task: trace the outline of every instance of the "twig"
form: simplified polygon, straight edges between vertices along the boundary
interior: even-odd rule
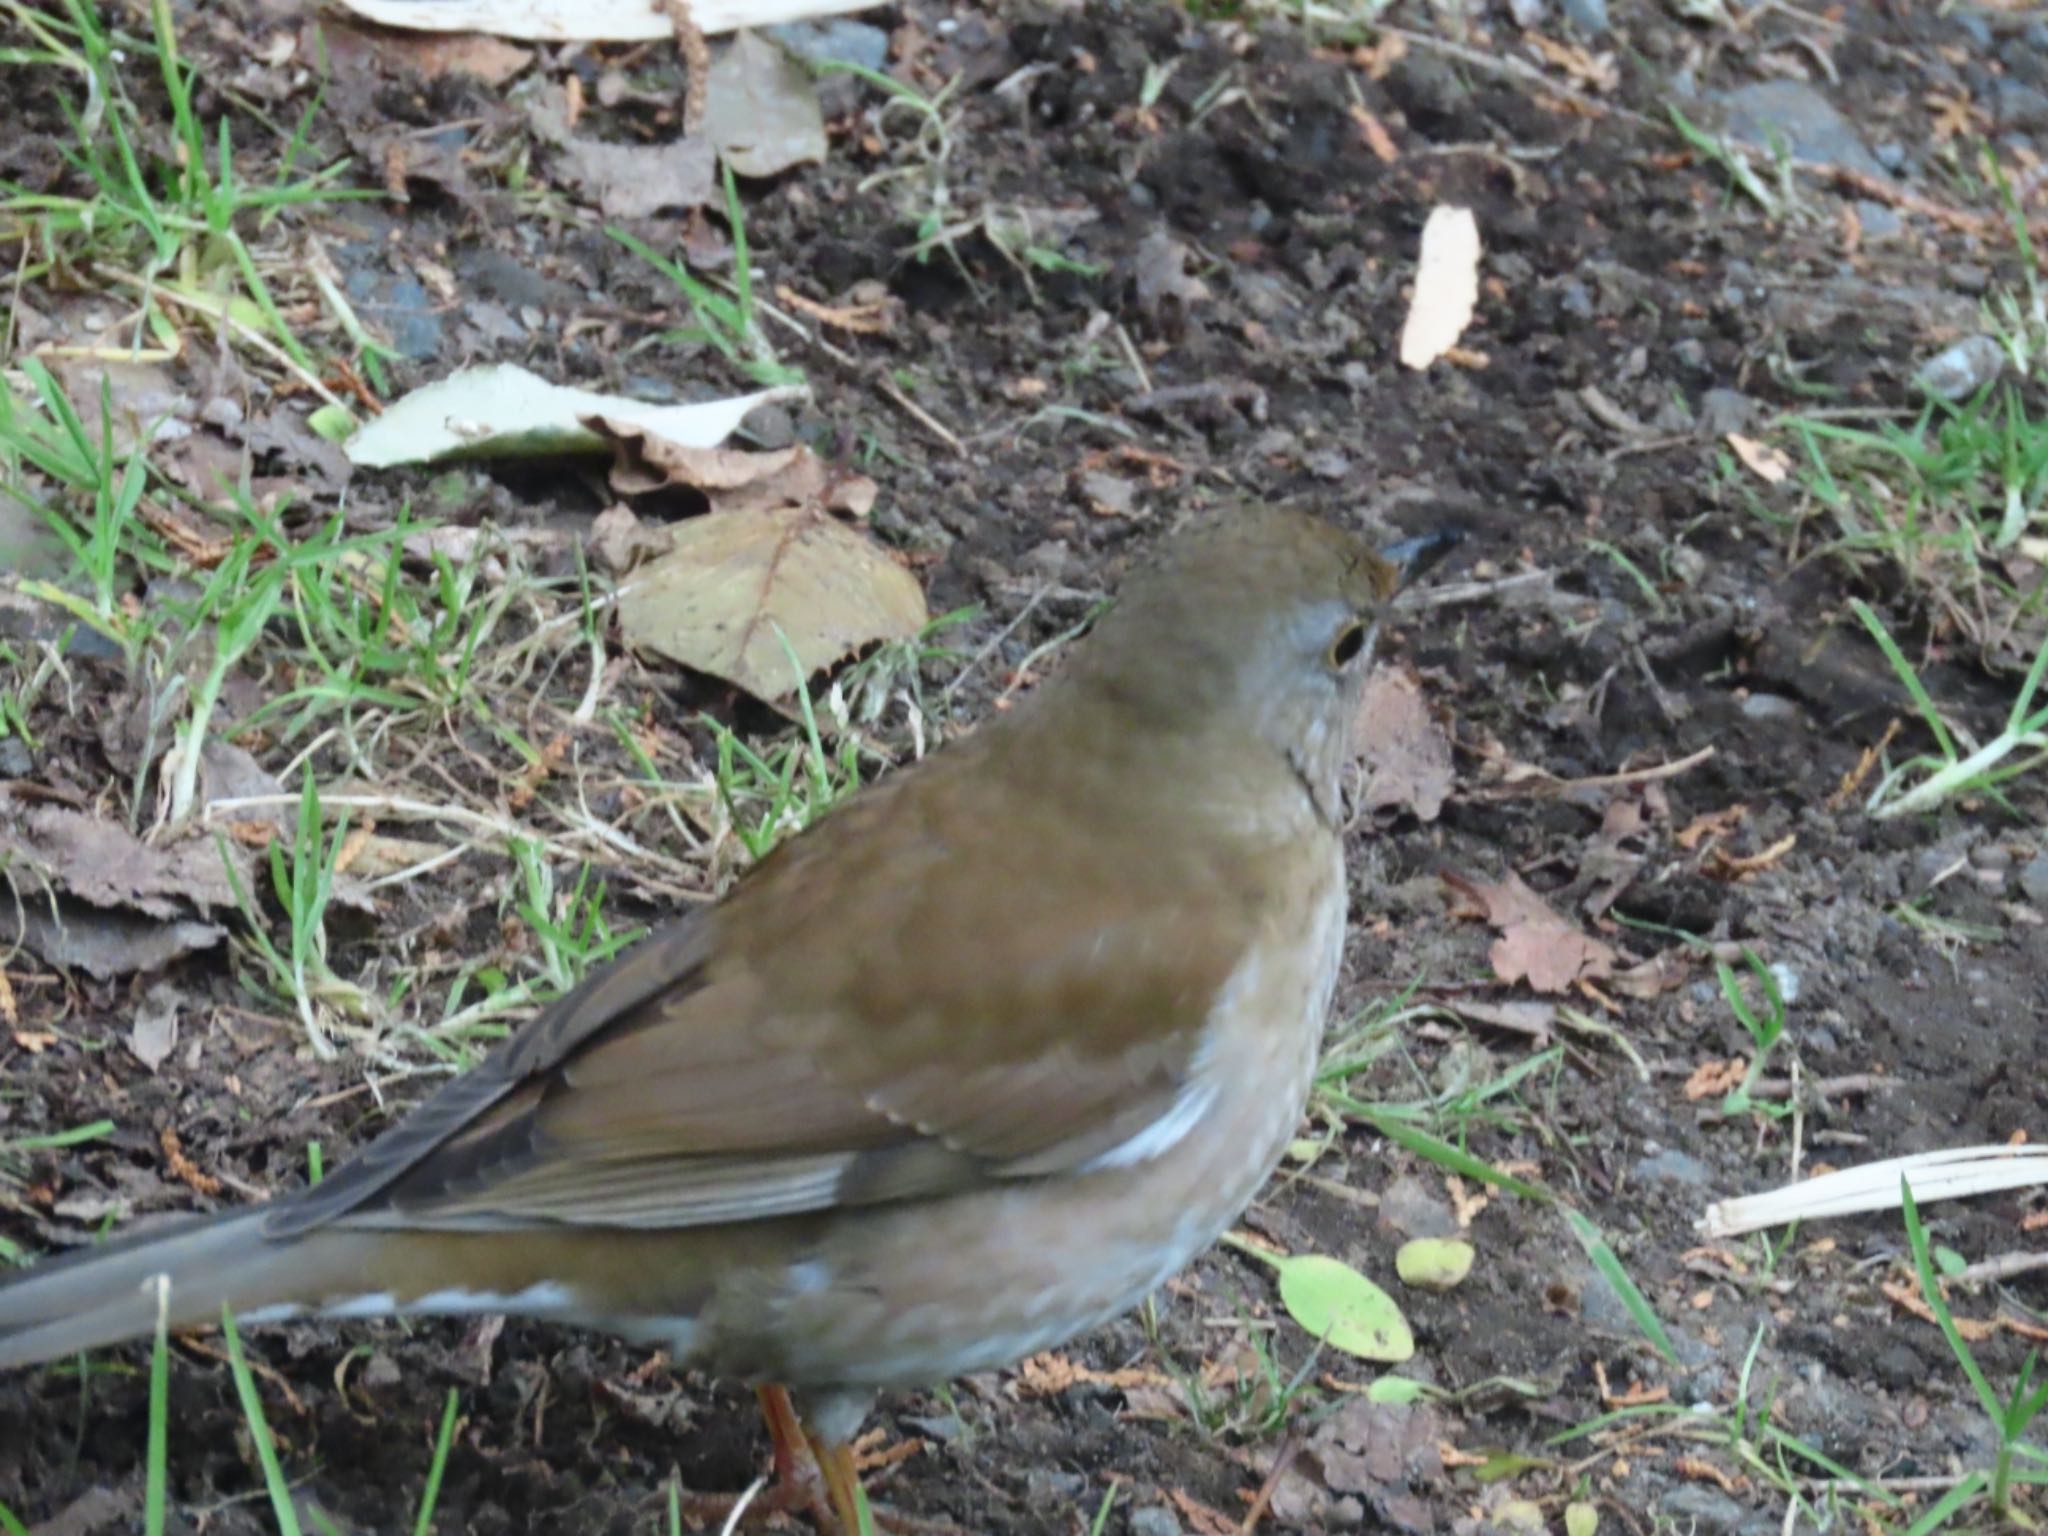
[[[1427,34],[1380,22],[1374,29],[1385,35],[1399,38],[1410,46],[1448,56],[1479,72],[1512,78],[1543,90],[1603,116],[1610,115],[1645,126],[1663,126],[1657,120],[1620,105],[1600,100],[1545,74],[1534,66],[1514,57],[1475,49]]]
[[[1300,1450],[1302,1442],[1298,1433],[1291,1427],[1287,1432],[1275,1456],[1272,1467],[1259,1487],[1238,1530],[1238,1536],[1251,1536],[1261,1521],[1280,1482]]]
[[[1491,579],[1449,583],[1430,588],[1409,588],[1396,595],[1393,604],[1395,609],[1427,609],[1486,600],[1500,593],[1528,586],[1551,583],[1554,579],[1555,572],[1547,568]]]
[[[900,390],[892,381],[882,379],[877,381],[878,388],[888,398],[960,457],[966,457],[966,448],[958,436]]]
[[[1967,1283],[2005,1280],[2040,1270],[2048,1270],[2048,1252],[2012,1252],[1971,1264],[1946,1279]]]
[[[1556,778],[1540,771],[1513,783],[1483,787],[1470,795],[1472,799],[1498,800],[1526,797],[1553,797],[1591,788],[1611,788],[1660,781],[1678,776],[1700,765],[1715,755],[1716,748],[1709,745],[1683,758],[1644,768],[1567,780]]]

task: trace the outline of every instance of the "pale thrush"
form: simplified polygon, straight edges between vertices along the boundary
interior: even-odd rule
[[[847,1445],[876,1393],[1008,1365],[1120,1314],[1188,1263],[1245,1209],[1297,1129],[1339,967],[1346,911],[1341,782],[1357,688],[1402,561],[1303,513],[1251,506],[1206,517],[1138,572],[1063,670],[1005,715],[865,792],[771,854],[718,903],[664,927],[594,975],[314,1188],[40,1266],[0,1288],[0,1367],[50,1359],[152,1331],[157,1274],[168,1276],[172,1328],[238,1318],[501,1312],[589,1325],[655,1344],[721,1377],[794,1391],[838,1521],[853,1530],[861,1497]],[[765,1391],[781,1473],[792,1457],[788,1398]]]

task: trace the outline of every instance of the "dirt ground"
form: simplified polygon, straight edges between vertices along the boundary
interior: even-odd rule
[[[1552,1209],[1447,1177],[1366,1125],[1319,1113],[1320,1158],[1270,1187],[1245,1224],[1275,1245],[1345,1258],[1396,1292],[1419,1345],[1404,1373],[1447,1390],[1426,1407],[1367,1405],[1370,1365],[1324,1353],[1280,1311],[1266,1267],[1219,1250],[1157,1301],[1032,1369],[883,1401],[879,1445],[912,1447],[871,1479],[880,1502],[975,1533],[1086,1532],[1113,1488],[1109,1533],[1235,1530],[1281,1456],[1264,1529],[1561,1529],[1567,1499],[1593,1502],[1608,1530],[1789,1531],[1787,1496],[1734,1448],[1638,1420],[1628,1440],[1550,1442],[1636,1386],[1720,1421],[1741,1400],[1865,1478],[1937,1480],[1989,1462],[1994,1438],[1938,1332],[1885,1293],[1908,1275],[1896,1213],[1807,1225],[1774,1265],[1757,1237],[1709,1243],[1694,1226],[1709,1203],[1790,1177],[1794,1121],[1722,1114],[1685,1090],[1696,1069],[1752,1049],[1706,967],[1659,927],[1754,950],[1793,990],[1777,1068],[1841,1086],[1807,1098],[1797,1123],[1804,1168],[2047,1133],[2048,881],[2040,788],[1881,823],[1836,789],[1897,717],[1920,746],[1901,687],[1847,609],[1873,600],[1960,720],[1995,730],[2012,692],[1893,565],[1831,549],[1794,494],[1734,462],[1726,433],[1769,439],[1783,410],[1912,408],[1914,369],[1964,333],[2019,262],[1990,203],[1963,201],[1958,143],[1988,135],[2042,217],[2036,146],[2048,151],[2048,11],[1764,3],[1717,22],[1619,0],[1599,36],[1538,3],[1530,32],[1490,2],[1454,15],[1404,3],[1357,34],[1153,5],[880,8],[891,70],[927,92],[956,77],[943,182],[956,222],[1022,207],[1048,260],[997,248],[982,225],[919,260],[916,124],[849,79],[832,83],[829,160],[742,188],[757,284],[827,305],[887,295],[887,331],[776,336],[813,398],[756,420],[757,437],[855,454],[882,487],[877,536],[910,557],[938,610],[981,604],[951,645],[996,653],[951,706],[969,722],[1033,648],[1064,633],[1181,511],[1236,496],[1287,497],[1396,532],[1457,523],[1470,537],[1435,586],[1478,583],[1479,596],[1406,609],[1391,640],[1454,735],[1456,786],[1432,821],[1399,807],[1360,820],[1341,1016],[1365,1020],[1413,983],[1441,1003],[1530,1001],[1494,974],[1491,931],[1441,877],[1496,881],[1510,870],[1628,957],[1686,966],[1654,996],[1580,990],[1563,999],[1626,1038],[1557,1029],[1563,1050],[1470,1114],[1443,1107],[1548,1048],[1548,1041],[1432,1012],[1347,1084],[1356,1097],[1438,1107],[1423,1123],[1492,1164],[1540,1176],[1597,1222],[1678,1347],[1661,1361]],[[599,1336],[454,1324],[252,1330],[286,1471],[341,1530],[409,1529],[449,1387],[463,1402],[436,1529],[479,1533],[666,1530],[666,1488],[739,1489],[763,1455],[750,1401]],[[672,290],[602,234],[574,190],[530,196],[551,162],[513,86],[417,75],[401,47],[328,22],[330,90],[311,127],[310,164],[353,153],[361,180],[408,194],[287,215],[322,234],[365,318],[401,349],[393,393],[474,360],[516,360],[550,378],[635,393],[732,394],[749,381],[701,345],[630,346],[677,323]],[[150,975],[103,982],[15,957],[0,1051],[0,1144],[110,1118],[109,1135],[27,1158],[0,1190],[0,1232],[31,1253],[88,1241],[102,1221],[233,1203],[302,1180],[309,1140],[333,1163],[434,1083],[310,1058],[292,1018],[241,990],[219,948],[169,968],[188,1006],[180,1048],[152,1071],[125,1046]],[[0,1381],[0,1498],[38,1533],[134,1529],[147,1418],[145,1353]],[[170,1383],[173,1529],[227,1533],[274,1528],[226,1367],[182,1347]],[[506,946],[507,861],[483,849],[339,924],[336,968],[372,982],[424,947]],[[460,523],[585,528],[604,500],[573,475],[358,475],[343,497],[279,452],[264,467],[371,528],[409,497]],[[1459,360],[1413,374],[1394,360],[1422,220],[1440,202],[1474,209],[1486,249],[1478,314]],[[5,772],[97,800],[123,794],[135,761],[104,726],[130,699],[118,665],[81,661],[69,707],[45,696],[34,753]],[[295,119],[308,86],[258,62],[309,25],[297,9],[230,0],[179,14],[207,79]],[[1799,96],[1785,206],[1774,218],[1675,132],[1668,108],[1718,127],[1765,86]],[[656,48],[541,52],[524,79],[581,79],[599,119],[625,137],[672,132],[677,65]],[[70,82],[48,71],[17,80],[0,177],[61,189]],[[700,753],[702,709],[762,732],[778,722],[719,687],[649,662],[616,686]],[[1929,1208],[1934,1239],[1973,1261],[2027,1248],[2042,1201],[2022,1191]],[[2048,1309],[2048,1271],[1955,1302],[2018,1323],[1976,1345],[1994,1379],[2009,1380]],[[1398,1242],[1462,1232],[1479,1256],[1468,1281],[1440,1295],[1396,1285]],[[489,804],[517,771],[500,744],[458,731],[448,781]],[[1681,762],[1670,776],[1538,792],[1510,764],[1573,781]],[[622,923],[662,905],[621,873]],[[559,729],[560,698],[532,702],[538,740]],[[610,70],[644,87],[600,107]],[[46,320],[78,296],[26,296]],[[673,244],[677,219],[635,225]]]

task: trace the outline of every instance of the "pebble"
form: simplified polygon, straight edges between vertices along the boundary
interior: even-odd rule
[[[1673,349],[1674,358],[1682,367],[1695,372],[1705,371],[1708,362],[1704,344],[1698,338],[1686,337],[1677,342]]]
[[[1731,432],[1741,432],[1753,423],[1757,412],[1756,401],[1739,391],[1723,388],[1714,388],[1705,392],[1699,404],[1699,418],[1702,430],[1717,439]]]
[[[1597,36],[1605,34],[1610,26],[1606,0],[1563,0],[1563,10],[1568,19],[1587,33]]]
[[[1858,199],[1853,206],[1865,241],[1879,241],[1897,239],[1904,233],[1905,226],[1902,216],[1893,207],[1868,199]]]
[[[1782,961],[1769,963],[1767,969],[1778,990],[1781,1001],[1788,1007],[1797,1001],[1801,990],[1801,974],[1796,968]]]
[[[1741,713],[1746,719],[1757,721],[1793,721],[1801,717],[1800,706],[1794,701],[1783,696],[1765,692],[1753,692],[1741,702]]]
[[[1728,130],[1733,136],[1757,145],[1767,145],[1774,136],[1783,140],[1794,158],[1831,162],[1868,175],[1884,175],[1884,168],[1849,121],[1818,88],[1804,81],[1786,79],[1754,82],[1722,94],[1720,100],[1726,111]]]
[[[1130,1536],[1183,1536],[1182,1528],[1177,1518],[1163,1506],[1153,1505],[1134,1510],[1129,1519]]]
[[[1633,1169],[1638,1178],[1671,1182],[1697,1187],[1704,1187],[1712,1179],[1712,1170],[1701,1159],[1676,1149],[1666,1148],[1636,1161]]]
[[[1706,1485],[1684,1484],[1667,1490],[1658,1501],[1659,1514],[1681,1526],[1689,1520],[1696,1532],[1732,1533],[1746,1521],[1748,1511],[1732,1497]]]
[[[1996,380],[2003,370],[2006,356],[2003,346],[1992,336],[1978,333],[1950,346],[1925,363],[1915,375],[1915,382],[1930,394],[1947,401],[1958,402],[1972,398],[1986,385]]]
[[[2048,852],[2034,855],[2020,872],[2019,879],[2021,888],[2030,901],[2048,907]]]

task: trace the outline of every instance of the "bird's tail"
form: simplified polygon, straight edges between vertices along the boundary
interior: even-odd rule
[[[0,1370],[44,1361],[154,1333],[161,1306],[167,1327],[175,1331],[219,1321],[224,1305],[239,1315],[262,1313],[328,1291],[338,1270],[346,1270],[346,1236],[324,1233],[277,1243],[260,1234],[265,1211],[236,1211],[168,1225],[39,1265],[18,1277],[0,1281]]]

